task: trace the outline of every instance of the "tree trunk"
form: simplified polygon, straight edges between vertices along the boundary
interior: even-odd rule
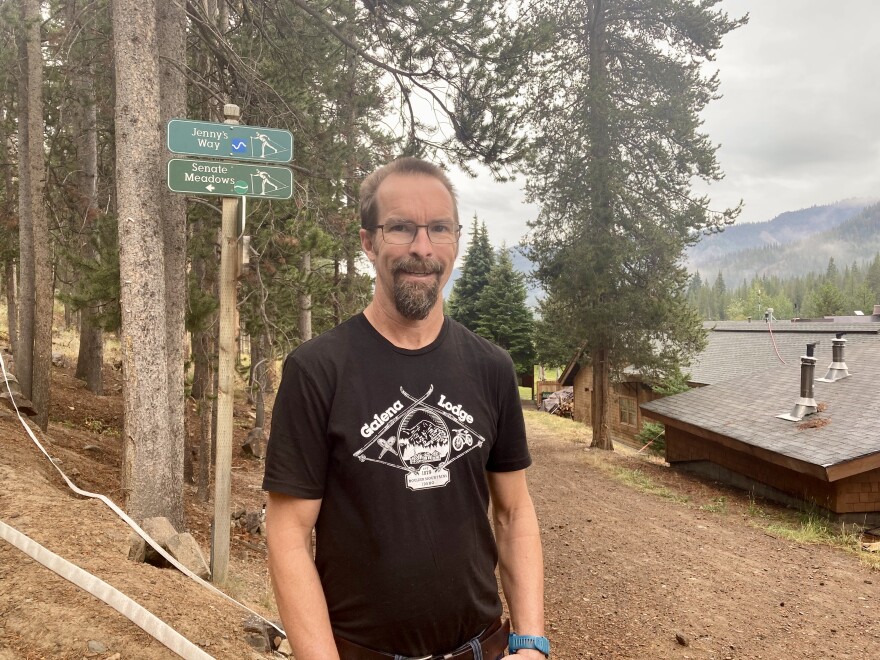
[[[45,201],[45,189],[46,173],[43,140],[44,131],[42,90],[43,86],[43,65],[40,32],[41,17],[39,0],[23,0],[27,34],[27,57],[28,129],[27,160],[33,232],[32,252],[34,267],[34,324],[31,399],[37,412],[36,423],[43,430],[47,430],[49,417],[53,306],[54,301],[52,265],[47,211]]]
[[[168,401],[167,410],[172,443],[171,466],[174,471],[173,481],[183,483],[186,448],[185,423],[185,382],[186,338],[185,327],[186,289],[186,208],[185,197],[162,186],[160,190],[165,264],[165,295],[168,362]],[[183,73],[174,65],[183,65],[186,61],[185,31],[186,19],[185,2],[158,2],[157,33],[163,56],[160,60],[160,117],[163,135],[169,119],[186,117],[186,88]],[[179,500],[173,506],[180,511],[181,518],[176,521],[178,529],[183,529],[183,488],[172,495]]]
[[[78,153],[81,170],[79,181],[80,197],[82,201],[82,219],[80,224],[84,237],[81,243],[81,257],[88,259],[96,258],[95,250],[89,236],[94,229],[96,219],[100,213],[97,203],[98,160],[97,125],[97,109],[95,97],[94,63],[82,64],[86,72],[79,77],[77,88],[82,101],[79,110],[80,123]],[[80,342],[75,377],[84,380],[89,391],[97,395],[103,395],[103,333],[95,319],[95,310],[90,303],[80,310]]]
[[[116,86],[115,122],[117,194],[119,230],[122,336],[124,423],[122,485],[128,512],[137,520],[155,516],[166,516],[175,525],[182,521],[182,471],[175,463],[181,455],[171,434],[168,413],[169,393],[164,250],[158,191],[164,187],[160,157],[164,154],[160,136],[159,69],[155,0],[116,0],[113,4],[113,22]]]
[[[263,331],[259,331],[256,336],[251,335],[251,349],[250,353],[251,357],[251,374],[252,378],[251,389],[253,402],[255,405],[255,417],[254,428],[263,428],[265,415],[264,393],[265,389],[266,357],[263,351]]]
[[[13,356],[18,355],[18,321],[16,301],[16,290],[17,286],[16,277],[16,266],[13,261],[9,261],[6,265],[5,270],[5,282],[7,305],[7,315],[9,332],[10,344]]]
[[[198,454],[197,495],[200,501],[208,502],[210,497],[211,469],[213,462],[213,424],[215,396],[215,353],[217,325],[217,315],[215,310],[206,319],[199,319],[201,327],[192,332],[191,341],[193,365],[193,381],[191,391],[192,398],[196,401],[198,421]],[[217,278],[217,260],[213,258],[218,240],[216,229],[212,227],[206,230],[204,226],[210,223],[205,220],[198,220],[192,224],[193,241],[198,244],[204,239],[205,234],[210,233],[209,245],[215,248],[211,250],[195,248],[192,260],[192,272],[196,289],[212,293],[216,298]]]
[[[311,271],[311,253],[307,251],[303,253],[301,261],[301,270],[303,277],[303,291],[299,297],[300,316],[299,317],[299,331],[301,342],[306,342],[312,338],[312,298],[309,290]]]
[[[3,228],[11,234],[16,228],[16,217],[11,202],[14,197],[13,188],[11,143],[7,137],[5,117],[0,117],[0,149],[2,149],[3,162],[4,206],[3,210],[4,220]],[[18,342],[17,283],[16,262],[11,256],[6,263],[4,269],[5,292],[7,304],[7,325],[9,333],[10,346],[13,356],[19,355]]]
[[[26,36],[22,35],[18,44],[19,65],[18,90],[19,198],[19,262],[20,266],[19,279],[19,333],[18,352],[14,354],[16,373],[24,397],[30,399],[32,394],[34,323],[35,305],[35,268],[33,248],[33,224],[30,177],[30,169],[28,165],[29,143],[27,50]],[[22,20],[26,19],[22,6]]]
[[[603,276],[597,280],[595,297],[600,301],[596,304],[601,306],[603,298],[614,295],[612,281],[614,270],[611,234],[615,231],[612,203],[610,162],[611,158],[610,126],[605,35],[606,17],[605,0],[593,0],[589,4],[587,19],[589,39],[589,56],[588,81],[590,92],[590,100],[587,111],[590,140],[590,162],[587,178],[590,188],[590,210],[599,229],[595,238],[598,245],[608,244],[608,249],[597,249],[596,271]],[[608,426],[609,385],[610,375],[609,350],[610,338],[602,334],[590,337],[593,378],[592,409],[591,414],[593,430],[592,447],[611,450],[613,446]]]
[[[591,395],[591,413],[592,435],[591,447],[606,450],[613,450],[613,444],[609,430],[608,411],[610,379],[609,351],[605,349],[599,349],[591,352],[593,387]]]

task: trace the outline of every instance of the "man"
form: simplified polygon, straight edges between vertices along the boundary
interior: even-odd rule
[[[523,471],[530,463],[512,362],[507,354],[444,316],[441,293],[457,256],[460,230],[453,187],[440,168],[418,159],[401,158],[372,173],[361,185],[361,245],[376,270],[375,293],[364,312],[298,348],[286,361],[274,409],[263,488],[268,491],[267,518],[270,570],[279,611],[297,660],[374,660],[416,657],[497,660],[508,645],[494,573],[497,560],[514,631],[509,643],[517,658],[541,660],[550,651],[543,633],[543,571],[539,528]],[[487,514],[490,495],[495,527],[494,538]],[[311,558],[311,532],[316,531],[316,556]]]

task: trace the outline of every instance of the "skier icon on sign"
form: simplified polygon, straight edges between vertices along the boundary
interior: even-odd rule
[[[272,187],[272,191],[277,191],[279,187],[272,179],[268,172],[264,170],[257,170],[255,175],[261,180],[261,184],[260,195],[266,195],[267,191],[266,189],[267,185]]]
[[[257,132],[255,137],[261,144],[261,157],[264,158],[266,157],[266,150],[267,148],[272,150],[272,153],[277,154],[279,150],[277,147],[273,145],[270,139],[267,135]]]

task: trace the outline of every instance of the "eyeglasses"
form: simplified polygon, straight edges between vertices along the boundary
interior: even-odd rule
[[[416,238],[419,228],[425,228],[429,240],[434,244],[452,244],[457,242],[461,229],[454,222],[440,221],[427,224],[419,224],[403,221],[396,221],[375,226],[381,230],[385,241],[390,244],[401,245],[411,244]]]

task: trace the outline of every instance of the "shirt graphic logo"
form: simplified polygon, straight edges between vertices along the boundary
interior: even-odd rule
[[[405,482],[408,489],[415,490],[443,487],[450,482],[451,476],[447,466],[484,443],[485,439],[470,426],[474,420],[461,404],[452,403],[442,393],[435,400],[431,399],[433,384],[423,396],[414,398],[401,387],[400,392],[407,401],[397,400],[385,410],[376,414],[360,428],[360,433],[370,441],[352,455],[362,462],[370,461],[383,464],[406,472]]]

